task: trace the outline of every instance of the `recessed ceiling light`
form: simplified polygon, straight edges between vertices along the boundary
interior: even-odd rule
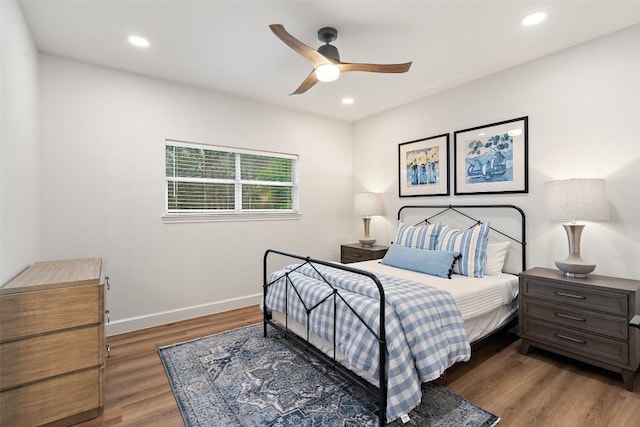
[[[546,19],[548,13],[544,12],[540,11],[541,12],[536,12],[528,15],[521,19],[520,23],[524,26],[532,26],[540,23]]]
[[[139,36],[133,35],[132,35],[128,37],[128,42],[137,47],[145,48],[150,46],[150,45],[149,41],[145,38]]]
[[[341,100],[342,104],[346,105],[350,105],[354,103],[354,99],[350,97],[346,97]]]

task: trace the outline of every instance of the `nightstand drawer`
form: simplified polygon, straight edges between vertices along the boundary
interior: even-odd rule
[[[566,284],[556,284],[551,282],[547,282],[533,278],[525,278],[523,285],[524,296],[562,303],[591,310],[595,310],[620,316],[627,317],[628,311],[628,298],[627,294],[599,290],[592,287],[588,288]]]
[[[627,339],[629,332],[628,321],[624,318],[589,311],[557,304],[543,302],[524,298],[522,309],[524,312],[524,316],[543,320],[597,334],[605,335],[614,338]]]
[[[609,339],[570,329],[561,327],[548,323],[525,318],[522,326],[524,332],[527,336],[540,342],[561,349],[566,349],[597,360],[613,364],[618,366],[623,365],[628,365],[629,361],[629,348],[627,342]]]
[[[358,261],[362,261],[367,260],[374,259],[373,256],[374,253],[369,251],[364,251],[360,249],[346,246],[342,248],[342,256],[346,258],[354,259]]]

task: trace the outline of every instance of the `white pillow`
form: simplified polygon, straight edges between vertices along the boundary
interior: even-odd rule
[[[494,276],[499,275],[502,271],[510,244],[510,242],[505,241],[503,242],[488,242],[486,249],[486,262],[484,272],[484,274]]]

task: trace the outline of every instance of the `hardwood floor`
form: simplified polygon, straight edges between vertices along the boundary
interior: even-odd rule
[[[619,375],[534,349],[527,357],[518,353],[519,339],[506,331],[475,350],[470,362],[455,365],[438,382],[471,401],[501,417],[500,427],[513,426],[634,426],[640,424],[640,375],[636,375],[635,392],[627,392]],[[107,361],[105,410],[99,418],[80,424],[84,427],[107,426],[183,426],[182,420],[157,352],[158,347],[193,339],[261,321],[261,314],[256,306],[246,308],[110,337],[111,356]]]

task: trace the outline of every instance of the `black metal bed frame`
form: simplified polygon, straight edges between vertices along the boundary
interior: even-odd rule
[[[378,418],[380,426],[384,426],[386,422],[387,390],[387,382],[386,367],[387,357],[385,327],[385,294],[382,284],[375,274],[362,270],[339,264],[271,249],[265,252],[263,259],[263,335],[267,336],[267,324],[271,326],[282,333],[287,338],[303,346],[305,350],[329,365],[347,378],[378,398]],[[337,361],[336,356],[336,328],[337,312],[336,307],[338,300],[342,301],[356,316],[365,327],[371,332],[378,343],[379,349],[379,386],[376,387]],[[379,291],[379,326],[378,331],[374,331],[366,322],[344,299],[336,288],[315,268],[314,264],[327,266],[357,274],[368,278],[373,281]],[[491,230],[518,243],[522,246],[522,271],[526,270],[526,234],[525,215],[521,208],[514,205],[414,205],[402,206],[398,211],[398,221],[405,209],[443,209],[422,221],[427,223],[434,218],[448,211],[452,211],[474,221],[473,226],[482,222],[459,210],[461,209],[514,209],[521,215],[521,239],[519,240],[492,227]],[[333,299],[333,355],[329,356],[310,343],[310,326],[309,317],[311,312],[330,298]],[[288,275],[305,265],[309,265],[317,272],[331,291],[326,297],[312,306],[308,306],[302,298]],[[288,319],[288,286],[293,286],[296,295],[305,308],[307,317],[306,324],[306,338],[300,337],[294,333],[289,334]],[[267,306],[266,298],[269,287],[284,277],[286,281],[285,320],[284,327],[274,322],[271,317],[271,313]],[[298,260],[304,262],[295,268],[270,282],[268,280],[268,258],[272,254]]]

